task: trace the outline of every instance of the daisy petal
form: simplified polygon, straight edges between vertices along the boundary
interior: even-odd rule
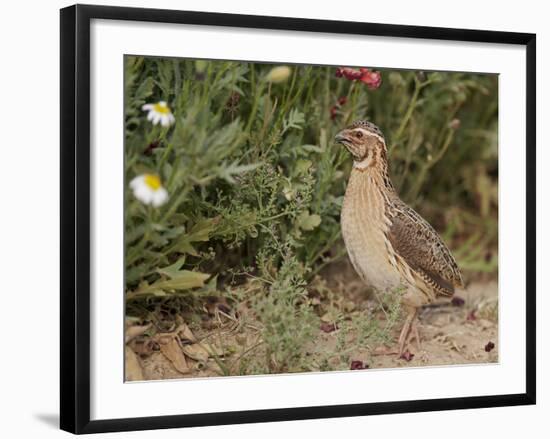
[[[152,196],[151,192],[145,185],[137,187],[134,191],[134,195],[138,200],[147,205],[150,204]]]
[[[137,176],[130,181],[129,185],[131,189],[135,190],[139,185],[142,180],[143,182],[143,176]]]
[[[167,189],[161,188],[154,192],[152,198],[152,205],[156,207],[158,207],[164,204],[168,199],[168,194],[166,190]]]

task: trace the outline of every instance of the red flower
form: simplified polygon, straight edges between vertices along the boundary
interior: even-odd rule
[[[347,97],[345,96],[341,96],[337,101],[337,103],[330,108],[330,116],[331,120],[335,120],[337,116],[337,111],[339,108],[347,103]]]
[[[341,67],[336,69],[336,77],[344,77],[349,80],[354,80],[361,79],[362,75],[362,73],[352,68],[346,67]]]
[[[365,68],[361,68],[360,70],[362,74],[360,80],[367,85],[369,89],[376,89],[380,87],[382,80],[381,73],[377,71],[373,71],[369,69]]]
[[[338,105],[343,106],[341,105],[345,105],[347,102],[347,97],[345,96],[343,96],[338,99]]]
[[[357,71],[352,69],[348,69],[345,73],[345,77],[350,80],[360,80],[362,77],[362,73],[359,71]]]
[[[375,89],[379,88],[382,82],[381,73],[367,68],[361,68],[358,70],[352,68],[346,67],[340,67],[336,69],[336,77],[344,77],[349,80],[354,81],[358,80],[366,84],[369,89]]]
[[[160,140],[155,140],[151,142],[144,151],[143,153],[148,156],[152,155],[154,150],[160,146]]]

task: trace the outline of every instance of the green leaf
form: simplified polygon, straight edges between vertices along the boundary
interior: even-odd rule
[[[197,73],[202,73],[207,69],[208,65],[208,61],[202,60],[196,60],[195,63],[195,68]]]
[[[169,266],[161,268],[157,268],[157,272],[164,275],[168,276],[169,278],[173,278],[177,276],[180,271],[180,269],[185,262],[186,257],[184,256],[180,258],[174,263]]]
[[[208,218],[198,221],[191,229],[189,233],[181,235],[176,246],[176,250],[180,252],[189,254],[193,256],[199,256],[199,254],[192,244],[194,242],[205,242],[209,240],[212,233],[220,221],[220,217],[216,217],[212,218]]]
[[[135,266],[134,266],[127,269],[125,275],[125,280],[127,284],[135,282],[139,280],[144,277],[144,274],[147,274],[148,266],[147,264],[140,264]]]
[[[324,150],[320,147],[316,145],[308,144],[302,145],[302,149],[307,152],[313,152],[322,153]]]
[[[210,274],[186,270],[180,270],[171,279],[165,280],[161,280],[154,282],[151,286],[152,290],[162,289],[165,290],[186,290],[194,288],[203,287],[206,281],[210,276]]]
[[[298,159],[296,162],[295,166],[293,171],[294,175],[302,175],[307,174],[308,170],[311,168],[312,164],[313,163],[309,160],[305,159]]]
[[[321,217],[316,214],[309,214],[306,210],[298,216],[297,220],[297,224],[299,228],[305,231],[309,231],[313,230],[320,225],[321,221]]]
[[[179,270],[178,268],[184,262],[182,257],[177,262],[167,267],[156,270],[169,278],[170,279],[160,279],[151,284],[144,280],[140,283],[138,288],[134,291],[127,293],[127,299],[136,298],[149,295],[162,296],[166,296],[166,290],[170,291],[179,290],[186,290],[204,287],[206,280],[210,278],[210,274],[200,272],[185,270]]]
[[[247,172],[251,171],[257,168],[263,164],[257,163],[245,165],[238,165],[237,162],[234,162],[228,166],[222,168],[219,173],[219,176],[227,181],[232,184],[236,183],[236,181],[232,176],[237,175]]]
[[[216,217],[210,218],[203,219],[196,223],[191,229],[188,236],[190,242],[204,242],[209,240],[210,235],[220,221],[220,217]]]
[[[154,82],[151,77],[147,77],[139,86],[135,92],[133,98],[137,101],[142,101],[149,97],[152,93],[153,92]]]
[[[178,243],[176,250],[182,253],[186,253],[196,257],[200,255],[191,243],[188,236],[184,236]]]
[[[283,121],[283,134],[290,129],[302,130],[303,126],[302,126],[305,122],[305,117],[304,113],[302,113],[297,109],[295,108],[290,111],[288,118]]]

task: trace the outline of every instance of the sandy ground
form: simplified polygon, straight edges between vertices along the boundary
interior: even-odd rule
[[[364,360],[368,363],[370,368],[384,368],[446,365],[476,363],[498,362],[498,324],[496,320],[498,301],[498,290],[496,282],[471,284],[466,291],[460,292],[460,297],[465,301],[463,306],[454,306],[447,301],[442,301],[431,307],[424,308],[421,313],[419,331],[422,342],[420,352],[413,341],[410,351],[415,354],[409,361],[399,358],[395,355],[368,355],[359,351],[356,356],[358,360]],[[495,344],[492,349],[490,343]]]
[[[470,284],[466,291],[459,291],[459,297],[464,300],[455,299],[454,304],[445,299],[421,310],[419,330],[422,342],[419,350],[415,342],[410,345],[410,355],[399,359],[397,355],[378,355],[379,346],[362,347],[349,352],[348,363],[342,363],[337,346],[338,330],[327,332],[320,327],[314,343],[316,351],[332,353],[334,362],[329,361],[330,368],[336,370],[355,368],[393,368],[498,362],[498,290],[496,281],[485,281]],[[126,348],[126,380],[149,380],[230,375],[238,375],[244,373],[239,369],[241,359],[251,354],[251,350],[261,343],[260,332],[254,323],[245,325],[222,312],[215,315],[205,326],[189,328],[180,318],[178,327],[167,333],[151,336],[147,333],[132,337]],[[364,287],[359,283],[347,282],[353,286],[346,294],[359,306],[368,307],[374,299],[364,292]],[[399,324],[392,331],[393,340],[397,339],[400,328]],[[345,337],[352,341],[356,335],[350,333]],[[256,350],[253,355],[262,355],[261,350]],[[133,327],[134,332],[139,334],[139,328]]]

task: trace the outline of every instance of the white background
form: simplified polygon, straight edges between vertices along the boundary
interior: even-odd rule
[[[525,267],[516,262],[525,259],[525,234],[515,232],[525,228],[525,73],[516,67],[525,64],[525,50],[517,46],[478,44],[446,44],[441,42],[350,36],[320,36],[309,33],[223,29],[223,44],[220,44],[220,29],[203,27],[105,21],[98,20],[92,24],[91,92],[92,100],[92,191],[93,195],[92,246],[92,392],[91,419],[101,419],[270,408],[299,407],[353,403],[521,393],[525,391],[524,343],[525,337]],[[499,233],[504,236],[499,245],[499,320],[500,324],[499,365],[468,366],[370,371],[366,373],[334,373],[172,381],[128,385],[123,382],[122,329],[123,241],[123,125],[123,61],[124,53],[172,56],[242,59],[347,65],[353,64],[389,67],[464,70],[499,73]],[[181,43],[195,41],[193,47]],[[182,399],[181,394],[194,395]]]
[[[0,137],[3,199],[1,222],[1,275],[3,345],[0,360],[0,400],[3,404],[1,428],[6,437],[40,436],[48,438],[64,434],[56,430],[58,403],[58,220],[59,201],[58,192],[58,8],[69,4],[61,1],[41,2],[28,1],[4,5],[1,18],[2,63],[0,71],[2,133]],[[550,100],[549,88],[545,80],[549,75],[548,60],[542,55],[547,51],[550,37],[542,2],[484,2],[464,0],[459,3],[395,1],[391,3],[373,2],[306,2],[301,6],[297,2],[278,0],[263,4],[234,0],[230,2],[204,0],[200,2],[151,1],[115,2],[104,0],[103,4],[167,8],[319,18],[534,32],[538,33],[538,146],[544,145],[549,139],[542,122],[550,117],[544,101]],[[395,437],[402,434],[408,437],[459,438],[485,435],[493,437],[524,436],[528,430],[533,437],[543,437],[548,428],[543,415],[550,410],[549,379],[540,372],[538,406],[358,418],[203,428],[193,430],[131,433],[135,437],[179,437],[183,434],[192,437],[279,437],[283,435],[303,435],[321,437],[338,437],[350,435]],[[543,295],[550,285],[542,276],[550,260],[541,250],[550,244],[550,232],[539,227],[538,273],[539,371],[548,367],[548,324],[542,317],[548,302]],[[538,148],[538,223],[542,225],[550,220],[548,206],[542,203],[550,186],[550,177],[542,166],[550,160],[548,149]]]

